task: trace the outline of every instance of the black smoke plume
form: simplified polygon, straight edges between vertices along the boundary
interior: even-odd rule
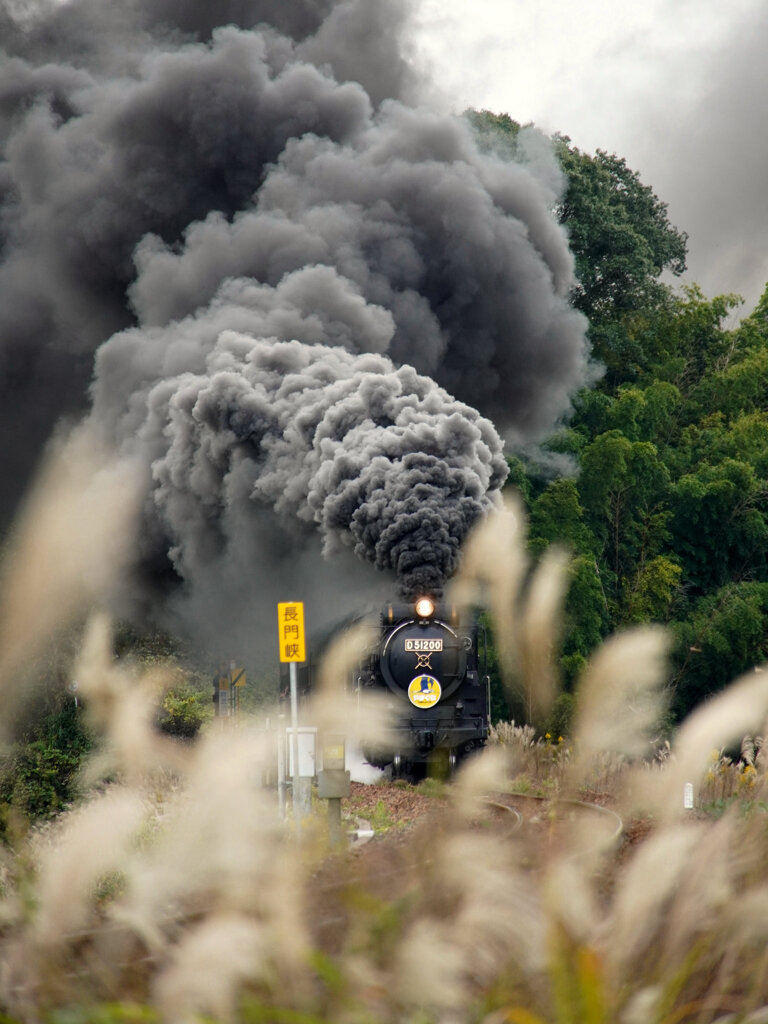
[[[44,440],[61,414],[81,411],[96,352],[90,421],[120,447],[142,454],[147,480],[146,558],[163,556],[193,589],[236,589],[248,563],[263,581],[265,565],[313,564],[308,548],[348,552],[395,575],[406,593],[424,585],[438,592],[455,568],[465,531],[494,501],[504,477],[501,443],[487,416],[510,442],[535,440],[568,413],[570,395],[590,376],[583,320],[566,305],[573,268],[565,237],[550,214],[559,187],[554,163],[531,134],[526,163],[512,164],[477,150],[465,122],[418,107],[419,78],[407,59],[406,0],[231,0],[222,4],[176,0],[82,0],[21,6],[0,2],[0,242],[0,421],[4,430],[3,503],[10,508]]]
[[[247,532],[252,504],[269,509],[285,524],[287,537],[305,534],[308,523],[319,533],[326,557],[350,546],[360,558],[397,576],[405,593],[438,592],[457,566],[460,541],[485,510],[507,474],[499,439],[491,424],[408,366],[397,368],[383,355],[351,355],[343,349],[296,341],[282,342],[222,331],[206,355],[204,372],[173,375],[149,387],[143,401],[148,416],[138,428],[142,442],[152,450],[153,503],[161,521],[173,529],[171,556],[180,578],[193,581],[210,563],[216,564],[235,536]],[[154,335],[163,348],[173,342]]]

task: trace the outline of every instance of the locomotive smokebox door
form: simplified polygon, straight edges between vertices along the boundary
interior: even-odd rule
[[[489,689],[480,685],[477,618],[470,609],[458,610],[455,606],[426,595],[407,602],[384,605],[378,632],[366,652],[357,684],[394,695],[391,739],[384,745],[362,750],[369,763],[383,769],[391,765],[392,777],[420,778],[444,761],[447,771],[469,752],[483,747],[488,737]]]
[[[411,620],[403,623],[392,631],[384,645],[381,658],[381,673],[388,687],[395,693],[409,700],[414,707],[421,709],[432,708],[456,689],[462,680],[466,670],[467,654],[463,641],[445,621],[434,620]]]

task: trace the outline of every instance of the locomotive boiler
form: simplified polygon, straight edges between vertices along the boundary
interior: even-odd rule
[[[450,773],[462,758],[484,746],[488,735],[490,702],[488,678],[484,670],[485,647],[478,649],[478,627],[475,619],[429,597],[421,597],[411,603],[389,604],[383,610],[376,639],[361,667],[357,682],[361,689],[371,688],[382,691],[390,697],[395,725],[390,733],[395,739],[390,748],[363,751],[370,763],[382,768],[391,767],[393,777],[420,778],[432,770]]]

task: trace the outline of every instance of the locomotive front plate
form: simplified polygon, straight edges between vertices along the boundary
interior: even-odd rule
[[[421,675],[414,678],[411,682],[408,688],[408,695],[409,699],[413,705],[419,708],[428,708],[433,706],[440,700],[441,692],[441,687],[439,681],[431,675]]]
[[[404,650],[407,652],[435,652],[443,650],[443,642],[442,638],[433,638],[425,639],[419,638],[417,639],[405,639],[404,644]]]

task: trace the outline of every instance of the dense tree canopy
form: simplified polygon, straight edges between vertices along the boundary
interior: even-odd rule
[[[624,379],[643,354],[643,322],[650,312],[658,313],[667,308],[670,292],[659,280],[664,270],[678,276],[686,270],[687,235],[669,223],[667,207],[627,164],[626,160],[599,150],[592,156],[573,146],[567,136],[557,134],[553,139],[554,150],[564,175],[564,191],[553,212],[566,229],[574,257],[577,281],[571,297],[572,303],[588,316],[594,352],[604,363],[611,378]],[[482,146],[510,159],[526,160],[520,134],[525,128],[506,114],[495,114],[486,110],[466,112]]]
[[[573,554],[562,670],[568,687],[591,650],[609,633],[634,622],[666,622],[674,635],[674,663],[670,672],[673,712],[678,718],[741,672],[765,661],[768,630],[768,289],[754,311],[737,325],[729,322],[741,299],[731,294],[708,298],[694,285],[675,290],[661,278],[685,270],[687,236],[669,223],[666,206],[622,159],[599,150],[594,156],[578,151],[564,135],[551,140],[566,183],[555,212],[569,234],[578,278],[571,301],[588,316],[594,353],[607,370],[596,386],[577,395],[572,421],[543,447],[562,456],[559,475],[552,480],[551,459],[511,458],[511,478],[529,508],[531,551],[537,555],[551,542],[567,543]],[[508,159],[525,159],[521,125],[508,116],[485,111],[468,113],[481,144]]]
[[[571,146],[567,136],[556,136],[555,141],[556,152],[567,179],[567,187],[556,212],[561,223],[567,227],[572,251],[575,257],[578,282],[572,301],[594,322],[615,318],[620,314],[653,306],[665,297],[665,291],[657,280],[665,268],[678,275],[685,271],[687,236],[669,224],[667,208],[626,164],[625,160],[599,150],[593,157]]]

